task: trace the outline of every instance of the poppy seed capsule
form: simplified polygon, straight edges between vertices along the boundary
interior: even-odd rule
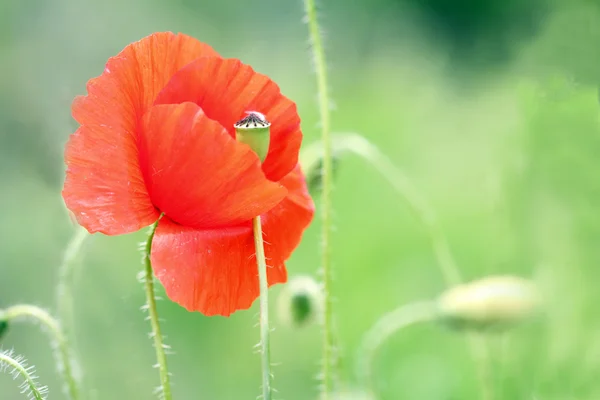
[[[255,111],[248,111],[246,117],[233,124],[236,131],[236,138],[238,141],[249,145],[258,156],[262,163],[267,156],[269,150],[270,140],[270,128],[271,124],[266,119],[264,115]]]
[[[532,316],[537,310],[540,303],[540,297],[534,284],[528,280],[513,276],[493,276],[457,286],[448,290],[440,296],[437,303],[441,321],[456,329],[470,329],[483,330],[491,328],[506,328],[516,324]]]
[[[320,285],[310,276],[297,276],[290,280],[287,285],[283,288],[278,299],[278,309],[280,319],[289,326],[299,328],[307,325],[320,318],[322,307],[322,298]]]

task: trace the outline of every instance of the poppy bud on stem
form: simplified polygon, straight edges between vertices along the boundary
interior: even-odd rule
[[[437,302],[440,321],[453,329],[462,330],[500,330],[509,328],[527,319],[536,313],[541,303],[541,297],[535,285],[529,280],[514,276],[492,276],[453,287],[441,295]]]
[[[322,143],[319,140],[302,149],[299,159],[299,162],[306,177],[306,182],[310,193],[313,197],[320,194],[323,189],[323,161],[324,155]],[[331,160],[332,166],[332,178],[335,178],[340,165],[341,158],[344,149],[337,150],[335,141]]]
[[[346,152],[353,153],[361,157],[382,174],[397,192],[402,200],[407,204],[424,228],[429,237],[433,251],[447,285],[454,285],[459,284],[461,280],[460,271],[452,255],[448,242],[431,206],[403,172],[401,169],[397,168],[391,160],[373,144],[361,135],[355,133],[336,134],[332,138],[333,150],[340,155]],[[492,382],[488,348],[481,338],[471,333],[467,336],[473,359],[477,366],[481,388],[481,400],[493,400]],[[325,163],[331,156],[331,150],[328,151],[324,143],[322,152],[323,156],[323,185],[324,203],[328,202],[327,196],[330,178],[326,179],[326,170]],[[329,315],[331,307],[326,306],[329,302],[325,301],[326,307],[325,316]],[[325,287],[326,299],[329,290]],[[325,317],[325,326],[329,325]],[[330,159],[330,169],[333,164]],[[324,207],[323,214],[327,208]],[[328,395],[324,394],[326,400]],[[313,0],[304,0],[308,2]]]
[[[269,316],[268,307],[268,284],[266,260],[265,256],[261,220],[260,214],[253,219],[253,231],[254,237],[259,280],[260,302],[260,331],[261,339],[260,343],[262,371],[262,400],[271,400],[272,392],[271,385],[270,340]],[[256,152],[262,163],[268,154],[270,139],[270,124],[266,119],[264,115],[258,112],[250,111],[246,117],[234,124],[237,140],[250,146]]]
[[[375,394],[372,370],[372,365],[377,351],[390,337],[404,329],[416,324],[426,322],[439,322],[468,334],[476,333],[494,328],[499,330],[509,328],[533,316],[538,310],[542,300],[533,282],[516,276],[490,276],[469,283],[456,285],[442,293],[435,301],[425,301],[406,304],[382,316],[369,330],[365,335],[358,350],[356,370],[359,381],[363,388],[368,388]]]
[[[322,287],[310,276],[296,276],[290,280],[280,293],[278,301],[278,306],[279,316],[282,322],[287,325],[294,328],[300,328],[311,324],[316,321],[321,322],[322,318]]]
[[[3,320],[0,320],[0,341],[2,338],[8,330],[8,322]]]

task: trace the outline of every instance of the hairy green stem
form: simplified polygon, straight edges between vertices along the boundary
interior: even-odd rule
[[[372,376],[372,365],[377,351],[387,339],[401,330],[417,323],[432,321],[436,315],[434,302],[425,301],[404,305],[382,316],[370,329],[365,335],[359,347],[356,367],[356,371],[359,382],[363,388],[368,388],[372,394],[376,393],[375,386]]]
[[[153,338],[161,384],[162,393],[164,400],[171,400],[172,398],[169,373],[167,367],[165,348],[166,346],[163,342],[163,337],[161,331],[157,309],[154,285],[154,279],[150,256],[151,252],[152,242],[159,220],[157,220],[150,228],[147,240],[143,249],[144,274],[143,278],[147,303],[146,304],[151,324]]]
[[[20,376],[22,376],[24,380],[20,386],[21,392],[25,394],[30,398],[37,400],[45,400],[48,392],[48,386],[41,386],[36,382],[35,370],[33,366],[28,366],[25,359],[21,356],[15,356],[10,352],[0,352],[0,371],[4,371],[9,370],[15,380]]]
[[[428,235],[435,255],[445,281],[448,286],[458,285],[461,281],[459,269],[451,253],[449,245],[441,227],[438,222],[432,209],[427,202],[413,185],[405,174],[399,169],[374,145],[359,134],[349,133],[336,135],[336,144],[340,147],[335,150],[345,150],[350,151],[362,157],[379,171],[397,191],[400,196],[405,201]],[[467,336],[472,356],[477,367],[482,393],[482,400],[493,400],[493,386],[490,365],[489,354],[484,338],[476,333],[468,333]]]
[[[79,397],[79,390],[78,385],[73,373],[73,368],[71,355],[67,340],[60,326],[59,322],[46,311],[36,306],[30,305],[22,304],[12,306],[0,312],[0,319],[7,321],[29,318],[37,321],[47,329],[56,347],[56,355],[60,373],[61,373],[66,384],[66,392],[71,400],[77,400]]]
[[[323,44],[318,21],[315,0],[304,0],[304,3],[317,78],[318,98],[321,127],[321,137],[323,145],[322,178],[322,196],[321,200],[322,226],[321,238],[322,242],[322,255],[321,266],[323,278],[323,292],[324,296],[323,317],[322,349],[323,355],[321,377],[322,381],[321,392],[321,399],[326,400],[330,398],[337,361],[334,353],[335,349],[335,341],[333,327],[333,305],[331,293],[332,279],[331,252],[332,208],[332,176],[333,172],[330,130],[330,102],[327,78],[327,69]]]
[[[271,400],[272,396],[271,379],[270,348],[269,306],[268,293],[268,287],[267,268],[264,247],[263,236],[260,216],[253,218],[253,229],[259,280],[260,298],[260,333],[261,337],[260,346],[262,373],[262,400]]]

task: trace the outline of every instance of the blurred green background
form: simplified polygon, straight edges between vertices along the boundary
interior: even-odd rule
[[[509,0],[392,0],[356,1],[320,1],[335,109],[332,117],[334,131],[358,131],[382,149],[413,181],[435,208],[465,280],[504,272],[535,278],[550,295],[547,316],[502,336],[494,335],[487,341],[493,353],[494,398],[539,400],[600,399],[600,290],[600,143],[598,87],[600,80],[600,9],[595,1]],[[0,0],[0,308],[25,301],[55,310],[56,271],[73,230],[60,195],[64,170],[61,153],[69,134],[77,128],[70,115],[70,100],[85,91],[86,80],[100,74],[107,59],[131,42],[158,30],[182,31],[209,43],[225,56],[238,58],[278,81],[284,93],[298,103],[307,145],[319,138],[315,83],[301,1],[291,1],[111,0]],[[384,178],[355,156],[342,159],[335,186],[334,291],[344,385],[354,387],[354,352],[364,332],[385,312],[405,303],[437,295],[445,286],[425,233]],[[141,268],[137,246],[144,232],[121,237],[95,236],[86,244],[75,281],[75,331],[88,399],[150,399],[158,381],[148,324],[140,311],[145,295],[135,276]],[[229,318],[209,318],[186,311],[168,300],[158,303],[168,341],[176,354],[169,357],[176,399],[254,399],[259,394],[260,362],[252,347],[258,342],[257,307]],[[452,400],[479,399],[477,373],[462,334],[426,325],[407,330],[388,342],[375,363],[377,385],[384,399]],[[274,320],[272,354],[278,400],[316,399],[320,348],[318,326],[295,331]],[[41,383],[50,385],[50,399],[64,399],[46,335],[28,323],[13,324],[0,346],[26,356],[37,368]],[[288,265],[290,276],[317,272],[320,258],[318,216]],[[7,373],[0,376],[0,400],[23,399]],[[281,287],[271,291],[274,301]]]

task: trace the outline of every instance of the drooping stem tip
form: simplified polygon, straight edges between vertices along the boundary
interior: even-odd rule
[[[51,315],[43,309],[33,305],[22,304],[9,307],[4,310],[0,310],[0,320],[7,322],[14,320],[25,319],[31,319],[40,323],[48,332],[51,338],[53,346],[56,350],[56,356],[58,368],[66,384],[65,391],[69,399],[76,400],[79,398],[79,387],[74,375],[74,370],[69,345],[58,321]]]
[[[359,382],[363,388],[367,388],[374,396],[376,392],[372,376],[372,365],[377,351],[384,343],[387,340],[395,334],[408,327],[418,323],[432,321],[436,316],[435,303],[426,301],[404,305],[382,316],[369,330],[364,336],[357,353],[357,358],[356,371]]]
[[[341,134],[335,138],[340,151],[347,150],[359,155],[377,169],[389,182],[395,189],[399,195],[407,204],[424,228],[429,237],[433,251],[444,279],[449,287],[461,283],[461,275],[458,267],[452,255],[448,241],[430,205],[403,172],[398,168],[374,145],[362,136],[354,133]],[[484,338],[470,331],[467,336],[472,358],[477,367],[483,400],[493,400],[492,380],[491,376],[489,354]]]

